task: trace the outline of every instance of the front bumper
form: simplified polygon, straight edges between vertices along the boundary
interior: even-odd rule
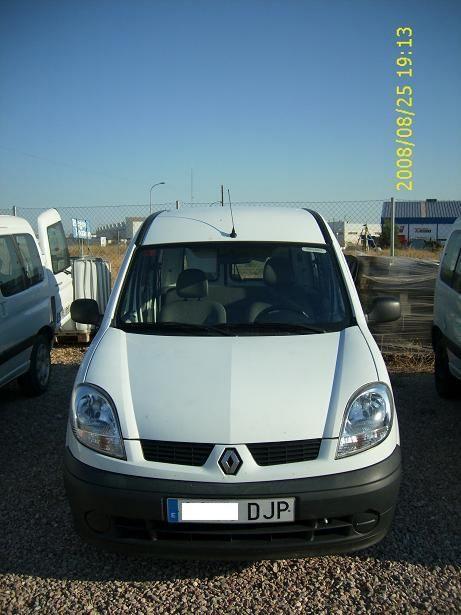
[[[103,471],[81,463],[66,448],[65,459],[65,484],[77,531],[85,540],[111,550],[129,552],[148,552],[160,557],[202,559],[255,559],[301,557],[305,555],[349,552],[366,548],[382,540],[390,527],[398,494],[401,472],[400,446],[384,461],[363,469],[328,476],[278,481],[232,484],[189,482],[129,476]],[[284,496],[296,497],[296,514],[294,523],[257,524],[245,525],[168,523],[166,519],[166,501],[168,497],[232,499],[270,498]]]

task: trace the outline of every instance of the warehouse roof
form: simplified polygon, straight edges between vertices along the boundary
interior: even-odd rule
[[[399,201],[395,203],[395,214],[396,218],[444,218],[455,219],[461,216],[461,201],[440,201],[433,199],[420,201]],[[391,212],[391,203],[388,201],[383,203],[381,218],[390,218]]]

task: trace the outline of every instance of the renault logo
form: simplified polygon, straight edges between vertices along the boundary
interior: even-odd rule
[[[238,472],[242,464],[242,461],[236,449],[234,448],[226,448],[221,456],[219,460],[219,465],[223,471],[227,475],[236,475]]]

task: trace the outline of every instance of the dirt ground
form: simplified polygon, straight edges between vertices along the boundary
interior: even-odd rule
[[[0,613],[190,613],[194,612],[227,613],[294,613],[461,613],[460,475],[461,401],[443,401],[436,396],[431,373],[395,373],[392,377],[400,423],[403,460],[403,479],[397,512],[391,531],[384,541],[375,547],[355,555],[235,564],[218,562],[173,562],[103,553],[82,543],[74,532],[62,481],[62,461],[70,391],[83,351],[78,347],[56,349],[53,354],[54,367],[52,384],[47,394],[35,399],[24,398],[14,383],[0,392],[0,415],[2,434],[0,453]]]

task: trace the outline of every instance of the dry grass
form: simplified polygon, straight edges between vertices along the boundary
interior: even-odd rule
[[[396,248],[395,253],[395,257],[402,257],[411,258],[417,260],[426,260],[440,261],[442,253],[442,248],[435,250],[419,250],[407,248],[407,249]],[[379,251],[371,250],[366,253],[372,256],[390,256],[390,249],[388,248]],[[347,254],[351,254],[353,255],[357,253],[363,254],[363,252],[358,246],[348,246],[345,251]]]
[[[395,256],[411,258],[419,260],[429,260],[440,261],[442,250],[441,248],[437,250],[418,250],[409,248],[407,249],[395,249]],[[379,253],[386,256],[390,256],[390,249],[385,249]]]
[[[434,370],[434,356],[432,352],[425,350],[418,351],[410,350],[406,351],[401,349],[401,351],[392,353],[383,353],[384,360],[390,373],[432,373]]]

